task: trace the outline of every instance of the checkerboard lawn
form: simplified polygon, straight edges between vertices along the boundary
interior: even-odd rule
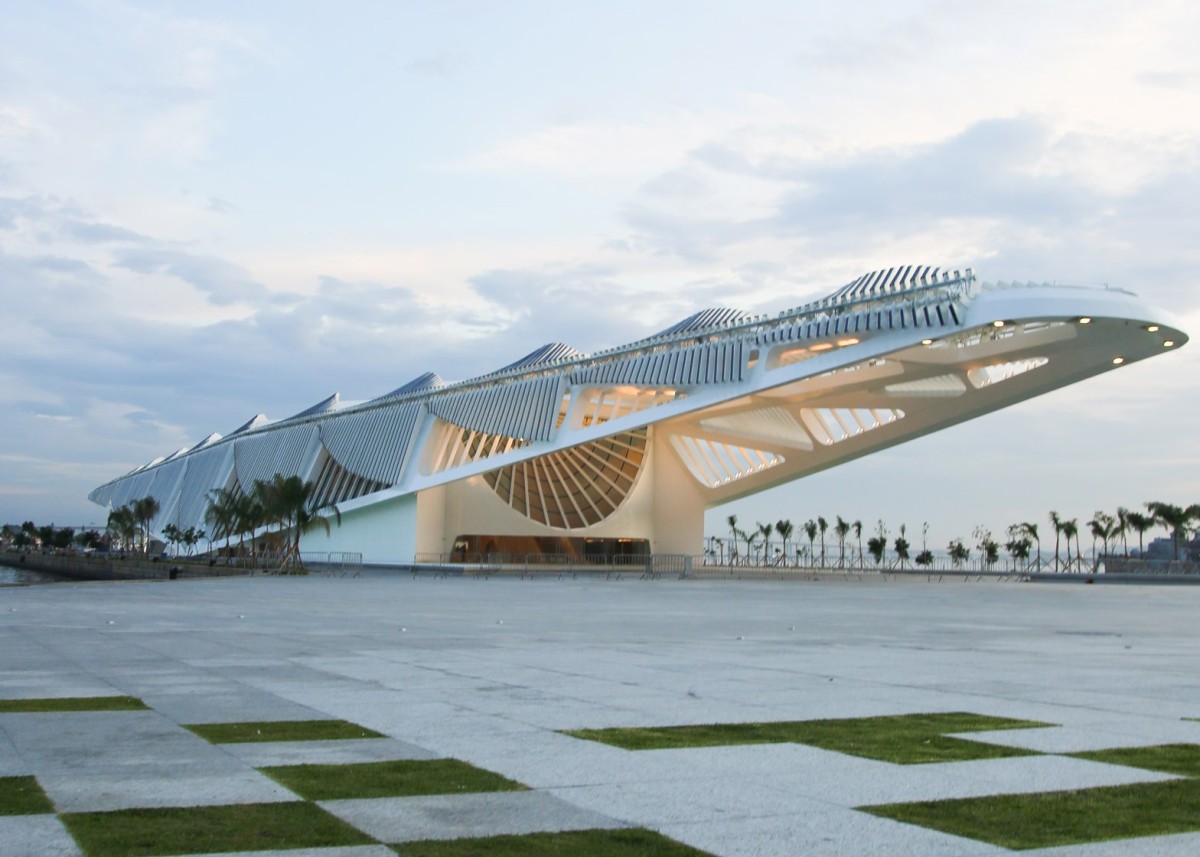
[[[823,720],[696,725],[682,726],[570,730],[563,733],[582,739],[597,741],[630,750],[643,750],[791,742],[898,764],[915,764],[1035,755],[1033,751],[950,737],[953,733],[1045,727],[1052,724],[960,712]]]
[[[326,800],[393,797],[521,790],[526,787],[493,772],[478,768],[454,759],[406,760],[350,764],[311,764],[260,768],[261,771],[292,791],[308,800]]]
[[[155,857],[166,855],[349,846],[375,843],[373,839],[312,803],[289,802],[176,808],[132,809],[110,812],[72,813],[61,815],[62,820],[87,857]]]
[[[386,736],[362,726],[343,720],[312,720],[308,721],[280,721],[192,724],[183,724],[185,728],[214,744],[328,740],[345,740],[381,738]]]

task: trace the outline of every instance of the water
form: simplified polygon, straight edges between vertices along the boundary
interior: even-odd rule
[[[22,585],[62,582],[62,579],[47,573],[15,566],[0,564],[0,587]]]

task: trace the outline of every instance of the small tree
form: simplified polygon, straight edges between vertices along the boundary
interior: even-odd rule
[[[1005,544],[1005,548],[1014,561],[1014,567],[1018,561],[1027,564],[1032,546],[1032,541],[1026,533],[1026,524],[1013,524],[1007,530],[1008,540]]]
[[[836,516],[835,533],[838,539],[839,551],[839,567],[845,568],[845,542],[851,527],[850,523],[838,516]]]
[[[1138,556],[1144,559],[1144,532],[1154,526],[1155,522],[1153,516],[1134,511],[1128,511],[1126,517],[1129,526],[1138,533]]]
[[[927,567],[932,565],[934,558],[932,552],[926,548],[921,551],[914,559],[915,564],[922,567]]]
[[[815,559],[815,542],[819,528],[817,522],[811,519],[804,523],[803,529],[810,543],[809,552],[810,568]]]
[[[787,565],[789,541],[794,531],[794,527],[791,521],[786,519],[781,519],[775,523],[775,530],[783,541],[783,549],[782,560],[783,564]]]
[[[768,555],[770,543],[770,537],[773,531],[773,524],[768,523],[758,522],[758,531],[763,540],[762,547],[762,560],[761,564],[766,565],[769,559]]]
[[[881,518],[877,522],[876,535],[868,539],[868,551],[873,558],[876,566],[881,566],[887,547],[887,530]]]
[[[905,568],[909,555],[910,544],[906,538],[906,525],[902,524],[899,531],[899,535],[895,540],[893,546],[894,550],[897,555],[901,569]]]
[[[951,541],[948,546],[948,552],[951,560],[956,568],[961,568],[964,562],[969,558],[970,552],[965,546],[961,538],[956,538]]]
[[[818,516],[817,523],[820,533],[821,543],[821,568],[827,567],[826,562],[826,547],[825,536],[829,526],[828,521],[821,516]]]
[[[981,525],[975,528],[973,535],[976,539],[982,565],[987,569],[992,568],[999,559],[999,545],[993,540],[991,531]]]

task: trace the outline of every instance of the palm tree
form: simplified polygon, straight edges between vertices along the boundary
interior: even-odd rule
[[[226,542],[225,549],[226,563],[230,555],[230,541],[236,529],[239,495],[235,489],[223,488],[209,491],[209,502],[205,512],[204,521],[211,529],[212,537],[216,539],[224,538]]]
[[[839,546],[839,567],[845,568],[844,552],[845,554],[845,540],[849,533],[851,527],[850,523],[844,520],[838,515],[834,529],[838,538]]]
[[[236,508],[236,531],[239,536],[239,554],[244,555],[245,536],[251,535],[251,547],[250,551],[251,565],[255,563],[257,555],[254,536],[259,527],[264,526],[266,519],[266,512],[259,491],[254,491],[248,494],[244,493],[239,495]]]
[[[861,520],[856,520],[851,524],[856,538],[858,550],[858,566],[860,570],[863,568],[863,556],[862,533],[862,524]]]
[[[1038,525],[1033,522],[1024,522],[1019,525],[1023,534],[1033,539],[1036,544],[1036,568],[1041,572],[1041,563],[1040,540],[1038,532]]]
[[[1055,530],[1056,535],[1055,548],[1055,571],[1059,572],[1059,550],[1060,538],[1062,534],[1062,520],[1057,511],[1052,510],[1049,514],[1050,521]],[[1068,546],[1068,556],[1069,554],[1069,544]]]
[[[758,533],[763,537],[763,547],[762,564],[766,565],[769,559],[768,555],[770,536],[773,531],[773,527],[771,523],[766,523],[758,522]]]
[[[326,508],[331,510],[340,526],[341,517],[336,505],[317,506],[316,485],[313,481],[305,481],[295,475],[285,478],[278,474],[272,480],[267,496],[271,503],[271,514],[281,523],[281,533],[286,530],[288,534],[288,547],[282,564],[289,564],[297,568],[302,568],[300,549],[301,535],[322,526],[327,535],[330,531],[329,521],[321,512]]]
[[[143,532],[143,553],[148,555],[151,535],[151,528],[152,520],[160,513],[160,504],[153,496],[146,496],[134,502],[132,508],[133,515]]]
[[[821,515],[817,519],[818,529],[819,527],[822,546],[821,555],[821,567],[826,568],[826,550],[825,535],[829,526],[828,522]]]
[[[1076,539],[1078,549],[1078,523],[1077,519],[1071,519],[1061,521],[1062,530],[1067,546],[1067,559],[1066,566],[1069,572],[1071,563],[1071,554],[1070,547],[1072,536]],[[1077,559],[1079,558],[1077,550]]]
[[[1171,533],[1173,546],[1172,559],[1178,560],[1179,556],[1179,541],[1192,517],[1189,513],[1190,509],[1185,509],[1179,506],[1162,502],[1152,501],[1145,504],[1156,522],[1165,528]]]
[[[761,532],[758,528],[747,531],[740,531],[740,534],[746,543],[745,565],[750,565],[750,561],[753,554],[753,546]]]
[[[119,540],[123,550],[129,550],[138,528],[138,523],[134,515],[133,509],[128,506],[122,506],[110,511],[107,521],[106,531],[113,537]]]
[[[1125,557],[1129,556],[1127,537],[1127,533],[1130,525],[1129,520],[1130,511],[1124,507],[1118,507],[1116,511],[1116,521],[1113,535],[1121,535],[1123,546],[1123,553]]]
[[[1128,525],[1138,533],[1138,544],[1139,558],[1144,558],[1144,532],[1154,526],[1156,522],[1153,516],[1134,511],[1127,511],[1126,518]]]
[[[810,543],[810,568],[815,560],[815,542],[818,532],[818,525],[814,520],[810,519],[803,524],[803,529]]]
[[[1103,544],[1103,554],[1108,554],[1108,542],[1110,537],[1115,534],[1116,522],[1114,517],[1102,511],[1098,510],[1088,522],[1093,541],[1093,569],[1096,564],[1096,542],[1098,538]]]
[[[794,530],[794,527],[791,521],[786,519],[781,519],[775,523],[775,530],[781,538],[783,542],[783,548],[782,561],[785,566],[787,563],[789,540]]]

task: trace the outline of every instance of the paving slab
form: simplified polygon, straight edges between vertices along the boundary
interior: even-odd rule
[[[0,816],[0,857],[82,857],[82,853],[60,820],[54,815],[26,815],[22,816]]]
[[[623,827],[628,825],[607,815],[581,808],[544,791],[523,791],[356,800],[321,801],[319,805],[378,840],[391,843],[429,839],[450,839],[496,835]]]
[[[904,767],[793,744],[633,752],[563,736],[561,729],[842,718],[959,710],[1048,722],[1052,728],[972,733],[964,737],[1052,753],[1199,740],[1200,690],[1193,673],[1200,646],[1200,587],[1113,587],[874,580],[821,582],[445,579],[379,573],[356,579],[262,577],[130,584],[69,584],[5,591],[9,611],[0,611],[0,698],[127,694],[141,697],[153,711],[0,715],[0,775],[36,775],[60,810],[291,800],[293,795],[254,769],[265,765],[453,756],[531,786],[521,793],[328,802],[391,841],[588,826],[643,824],[716,854],[998,854],[1004,850],[854,811],[864,804],[1155,781],[1168,775],[1052,755]],[[179,723],[346,719],[390,736],[369,741],[210,746]],[[1192,853],[1200,833],[1047,850],[1056,857]],[[49,815],[0,819],[0,847],[19,836],[45,836],[49,854],[65,833]],[[342,849],[364,857],[386,851]]]
[[[421,760],[438,758],[437,754],[416,745],[393,739],[358,739],[253,742],[255,743],[230,743],[218,745],[227,753],[256,768],[305,764],[339,764],[399,760]]]

